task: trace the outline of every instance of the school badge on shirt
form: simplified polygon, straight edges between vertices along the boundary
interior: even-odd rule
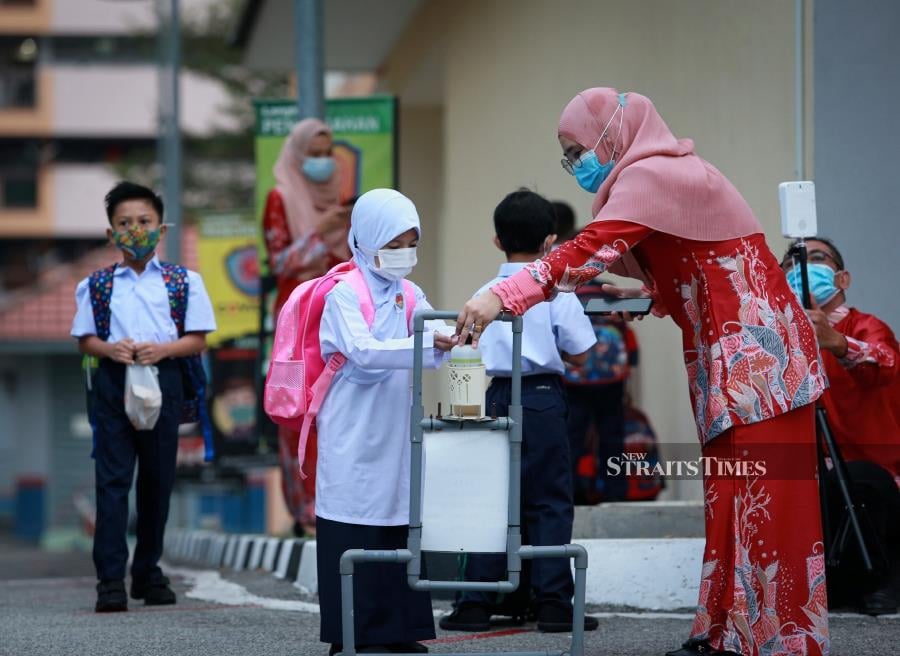
[[[404,296],[402,293],[398,292],[395,296],[395,309],[399,311],[403,310],[405,305]]]

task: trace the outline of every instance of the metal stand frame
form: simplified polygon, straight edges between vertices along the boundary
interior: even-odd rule
[[[426,320],[457,320],[457,313],[444,311],[422,311],[415,314],[414,325],[413,402],[411,412],[411,463],[409,536],[406,550],[372,550],[354,549],[344,552],[340,560],[343,656],[356,655],[353,592],[353,574],[357,562],[406,563],[408,583],[415,590],[441,590],[511,592],[519,587],[522,559],[547,558],[573,558],[575,568],[572,641],[569,650],[524,652],[491,652],[493,656],[583,656],[586,577],[588,562],[587,552],[581,545],[535,546],[521,545],[520,516],[521,453],[522,443],[521,370],[522,317],[501,317],[497,320],[512,322],[513,340],[512,384],[509,416],[488,421],[448,421],[425,417],[422,398],[423,334]],[[508,431],[510,443],[509,499],[507,534],[507,580],[494,582],[436,581],[421,579],[422,448],[424,431],[457,431],[486,429]],[[447,656],[489,656],[476,652],[463,652]]]

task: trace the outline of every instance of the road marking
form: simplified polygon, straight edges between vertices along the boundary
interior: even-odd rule
[[[529,629],[517,628],[478,633],[470,633],[463,635],[444,636],[428,640],[422,640],[423,644],[444,644],[461,642],[473,640],[485,639],[509,636],[525,633],[533,633],[535,630]]]
[[[251,593],[243,586],[223,579],[217,571],[169,567],[166,571],[185,580],[191,588],[184,594],[190,598],[232,606],[253,606],[267,609],[318,614],[320,605],[310,602],[263,597]]]

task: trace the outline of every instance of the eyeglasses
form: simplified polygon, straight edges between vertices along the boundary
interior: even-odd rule
[[[577,160],[572,161],[567,157],[563,157],[560,162],[563,169],[570,175],[575,175],[575,168],[580,168],[581,164],[580,156]]]
[[[839,272],[843,268],[834,256],[823,250],[815,249],[817,250],[810,250],[807,255],[807,262],[810,264],[826,264],[830,261]],[[793,267],[797,259],[797,251],[792,249],[787,255],[781,265],[784,270],[788,270]]]

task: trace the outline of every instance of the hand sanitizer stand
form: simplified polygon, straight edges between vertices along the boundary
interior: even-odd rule
[[[355,652],[353,589],[353,573],[357,562],[406,562],[409,586],[417,590],[460,590],[508,593],[518,589],[522,559],[545,558],[574,558],[575,575],[572,641],[569,650],[524,652],[493,652],[490,656],[583,656],[586,573],[588,562],[586,550],[580,545],[537,546],[521,545],[520,514],[521,450],[522,445],[521,370],[522,318],[518,317],[497,319],[511,321],[513,334],[512,388],[509,417],[461,419],[425,418],[422,397],[423,333],[426,320],[457,320],[456,312],[422,311],[415,315],[413,390],[411,430],[410,528],[407,548],[399,550],[347,550],[340,559],[343,656],[354,656]],[[508,579],[496,582],[436,581],[420,579],[423,549],[429,551],[506,553]],[[487,656],[472,651],[452,656]]]

